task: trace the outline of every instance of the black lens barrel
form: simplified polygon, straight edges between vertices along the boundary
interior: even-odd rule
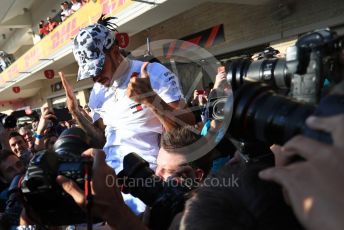
[[[314,112],[315,108],[314,106],[298,102],[286,97],[279,95],[272,90],[271,87],[263,83],[248,83],[239,88],[234,95],[234,103],[232,119],[229,129],[230,135],[235,138],[250,141],[258,140],[266,143],[283,144],[292,137],[303,132],[306,118]]]

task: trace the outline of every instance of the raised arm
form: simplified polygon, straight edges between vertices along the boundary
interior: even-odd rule
[[[153,90],[150,82],[150,78],[147,72],[146,68],[149,63],[147,62],[142,65],[141,70],[141,78],[133,77],[130,81],[128,87],[127,95],[135,101],[145,105],[152,110],[157,117],[163,125],[164,129],[168,131],[176,127],[181,126],[186,124],[193,125],[195,124],[195,119],[193,114],[186,104],[184,100],[180,100],[169,103],[167,103]]]
[[[105,143],[104,126],[101,118],[95,123],[93,124],[90,120],[86,118],[80,110],[78,105],[77,100],[73,91],[73,89],[66,79],[63,72],[59,72],[60,77],[62,81],[63,86],[66,92],[67,104],[68,109],[72,116],[76,121],[79,126],[86,132],[88,136],[90,136],[92,142],[91,145],[96,148],[103,148],[103,147]]]

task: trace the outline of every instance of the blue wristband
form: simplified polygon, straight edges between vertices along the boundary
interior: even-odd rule
[[[43,138],[44,136],[40,134],[34,133],[33,137],[34,137],[39,140]]]

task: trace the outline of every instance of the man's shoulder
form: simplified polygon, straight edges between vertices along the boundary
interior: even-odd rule
[[[104,86],[98,83],[95,83],[91,91],[90,98],[94,99],[96,98],[100,99],[104,98],[108,90],[109,89]]]
[[[172,72],[169,69],[160,63],[155,62],[153,63],[148,64],[147,68],[148,69],[146,70],[152,74],[163,74],[167,72]]]
[[[101,84],[97,82],[95,83],[94,84],[92,90],[92,91],[97,93],[98,92],[105,92],[106,91],[106,87]]]
[[[147,67],[147,71],[149,75],[151,83],[153,87],[158,87],[158,89],[161,85],[168,84],[177,77],[176,76],[171,70],[170,70],[162,64],[155,62],[151,63],[149,63]],[[140,72],[141,70],[141,66],[142,66],[144,62],[136,60],[133,60],[133,66],[132,71],[136,72]]]
[[[165,73],[163,72],[169,71],[165,66],[160,63],[154,62],[148,64],[147,69],[148,73],[153,74],[158,74]],[[133,68],[137,70],[141,70],[141,66],[145,63],[142,61],[136,60],[132,60],[133,64]]]

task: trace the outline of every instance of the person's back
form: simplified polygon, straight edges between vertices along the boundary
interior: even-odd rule
[[[297,220],[292,211],[285,202],[280,187],[272,183],[268,183],[263,181],[258,178],[258,172],[267,167],[266,163],[251,163],[246,165],[239,164],[226,166],[215,175],[205,180],[207,184],[198,190],[195,196],[188,201],[186,206],[184,215],[181,222],[181,229],[196,229],[198,230],[207,229],[259,230],[280,229],[290,230],[303,229]],[[215,186],[211,181],[223,184],[219,186]]]

